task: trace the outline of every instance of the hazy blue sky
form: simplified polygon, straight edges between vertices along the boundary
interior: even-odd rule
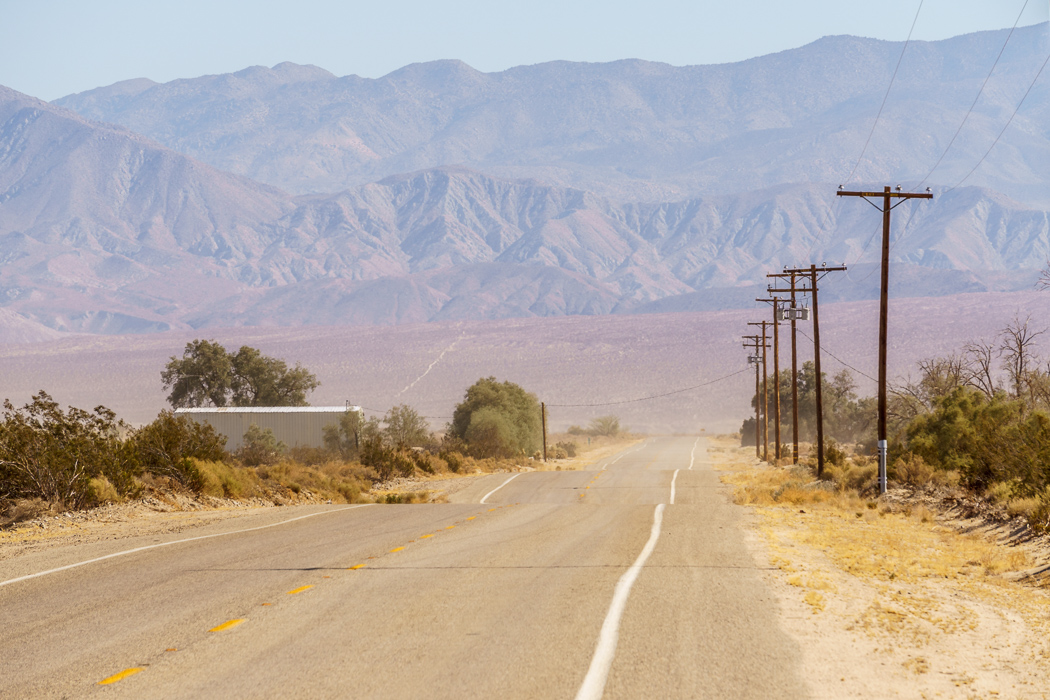
[[[405,0],[390,2],[240,0],[0,0],[0,84],[47,100],[138,76],[164,81],[287,61],[316,64],[339,75],[380,76],[409,63],[456,57],[485,72],[557,59],[592,61],[639,58],[680,65],[729,62],[803,45],[828,34],[851,34],[893,40],[904,40],[920,0],[722,0],[716,3],[703,0],[534,0],[503,3],[490,0]],[[920,39],[935,39],[1012,25],[1025,0],[926,0],[914,35]],[[1048,0],[1030,0],[1022,25],[1048,20]]]

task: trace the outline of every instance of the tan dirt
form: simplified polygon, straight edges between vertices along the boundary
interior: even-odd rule
[[[804,671],[816,698],[1050,698],[1050,590],[1014,581],[1020,571],[1038,569],[1044,563],[1036,560],[1046,543],[1021,547],[1004,544],[1001,529],[969,527],[970,533],[959,531],[963,525],[922,508],[895,513],[880,505],[842,499],[827,502],[752,506],[748,544],[781,606],[783,628],[798,641],[803,653]],[[723,437],[710,452],[726,483],[742,484],[770,467],[758,463],[753,454]]]

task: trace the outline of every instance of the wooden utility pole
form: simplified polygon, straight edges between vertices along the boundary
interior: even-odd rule
[[[778,467],[781,459],[781,437],[780,433],[781,421],[781,413],[779,383],[779,335],[778,331],[779,325],[779,304],[783,301],[775,297],[764,299],[756,299],[756,301],[771,303],[773,307],[774,319],[772,323],[773,329],[773,339],[774,387],[774,410],[775,458]]]
[[[547,463],[547,435],[546,416],[545,403],[541,401],[541,419],[542,429],[543,451],[543,461]]]
[[[761,434],[760,423],[762,415],[766,409],[760,398],[760,380],[759,373],[760,365],[763,360],[762,356],[756,355],[749,355],[748,362],[755,365],[755,402],[756,406],[755,427],[756,457],[762,459],[762,454],[760,449],[761,445]],[[743,347],[757,351],[761,347],[764,353],[765,344],[760,342],[763,336],[755,335],[744,336],[744,339],[750,341],[743,344]]]
[[[891,218],[891,211],[908,199],[933,199],[929,187],[925,193],[903,193],[899,184],[894,192],[886,185],[883,192],[846,191],[840,186],[836,196],[850,196],[863,198],[883,213],[883,227],[881,269],[878,393],[878,415],[879,489],[880,494],[886,493],[887,469],[887,366],[889,261]],[[883,199],[881,207],[870,199],[879,197]],[[902,200],[891,205],[893,199]]]
[[[828,268],[825,264],[818,268],[814,263],[809,268],[785,269],[786,272],[810,276],[810,287],[808,291],[812,294],[812,316],[814,335],[815,395],[816,408],[817,456],[817,480],[823,479],[824,459],[824,439],[821,360],[818,291],[818,272],[822,277],[824,273],[835,271],[846,271],[846,266]]]
[[[777,273],[767,274],[767,277],[775,278],[790,277],[790,287],[786,290],[768,289],[771,294],[782,292],[790,292],[790,307],[786,313],[790,314],[791,330],[791,357],[792,371],[791,375],[792,395],[792,414],[793,442],[792,463],[797,465],[799,457],[798,402],[798,379],[796,322],[798,318],[796,299],[795,273],[789,273],[785,269],[785,273]]]
[[[769,444],[768,425],[769,421],[768,410],[768,383],[767,360],[767,350],[769,346],[767,343],[767,331],[768,321],[763,321],[759,322],[749,322],[748,326],[762,326],[762,332],[761,338],[762,358],[762,404],[763,426],[762,434],[763,438],[763,448],[762,459],[767,462],[769,461]]]

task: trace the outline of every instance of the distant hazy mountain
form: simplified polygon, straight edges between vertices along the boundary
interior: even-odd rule
[[[837,202],[831,185],[786,185],[748,193],[705,196],[664,203],[622,203],[580,190],[529,181],[505,180],[454,167],[399,176],[334,194],[297,197],[211,168],[120,128],[88,122],[72,113],[8,90],[0,90],[0,324],[12,340],[47,336],[46,329],[115,333],[207,326],[375,323],[720,308],[751,300],[768,271],[799,262],[857,260],[869,247],[880,218],[864,202]],[[911,203],[911,216],[900,220],[894,277],[898,294],[925,295],[1029,287],[1048,254],[1049,216],[988,190],[963,187],[928,204]],[[877,280],[863,264],[829,299],[871,296]]]
[[[456,164],[503,178],[533,178],[554,185],[583,189],[624,201],[665,201],[770,188],[785,183],[841,181],[850,171],[869,132],[902,49],[899,43],[841,36],[825,38],[804,47],[732,64],[682,67],[632,60],[600,64],[555,62],[485,74],[455,60],[412,65],[376,80],[335,76],[317,67],[289,64],[158,84],[141,78],[63,98],[56,102],[92,119],[120,124],[202,162],[298,193],[332,192],[397,174]],[[1006,31],[989,31],[941,41],[911,43],[857,180],[917,182],[925,176],[955,132],[1006,38]],[[1046,56],[1046,24],[1017,30],[975,112],[931,183],[953,186],[977,162],[1006,121]],[[991,158],[968,183],[1006,192],[1016,200],[1050,206],[1050,92],[1038,85]]]

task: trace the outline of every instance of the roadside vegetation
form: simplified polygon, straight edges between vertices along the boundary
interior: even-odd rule
[[[1034,354],[1035,340],[1047,331],[1034,329],[1028,319],[1015,319],[992,341],[972,342],[956,354],[924,360],[918,364],[918,379],[907,379],[891,389],[889,407],[890,463],[888,469],[891,483],[918,489],[947,488],[982,499],[1010,517],[1023,516],[1035,530],[1050,531],[1050,362]],[[827,483],[814,483],[812,456],[803,468],[791,470],[792,478],[774,477],[781,482],[765,495],[750,494],[744,498],[802,501],[826,498],[833,492],[848,492],[858,498],[872,495],[875,482],[875,398],[857,398],[853,377],[844,371],[824,383]],[[814,375],[812,363],[806,363],[800,375],[799,397],[800,439],[811,441],[815,432]],[[781,394],[782,436],[790,436],[791,395],[790,374],[782,371],[779,383]],[[742,425],[741,444],[754,446],[754,418]]]
[[[269,431],[252,424],[236,451],[225,450],[226,438],[208,426],[165,409],[149,424],[133,428],[102,405],[90,410],[61,406],[43,390],[20,408],[6,400],[0,423],[0,526],[49,512],[79,509],[171,491],[225,499],[260,499],[277,503],[312,502],[416,502],[428,499],[428,492],[402,493],[383,485],[392,480],[473,474],[521,467],[537,454],[542,444],[538,401],[520,386],[488,377],[471,385],[443,433],[436,433],[412,407],[398,404],[381,417],[368,418],[349,409],[337,423],[324,427],[323,446],[287,448]],[[248,347],[231,356],[222,347],[204,340],[189,343],[183,360],[171,359],[161,378],[173,391],[173,406],[193,400],[220,405],[256,405],[282,394],[296,406],[305,401],[305,391],[317,385],[312,374],[298,366],[292,370]],[[560,449],[574,452],[575,445],[567,443]]]

